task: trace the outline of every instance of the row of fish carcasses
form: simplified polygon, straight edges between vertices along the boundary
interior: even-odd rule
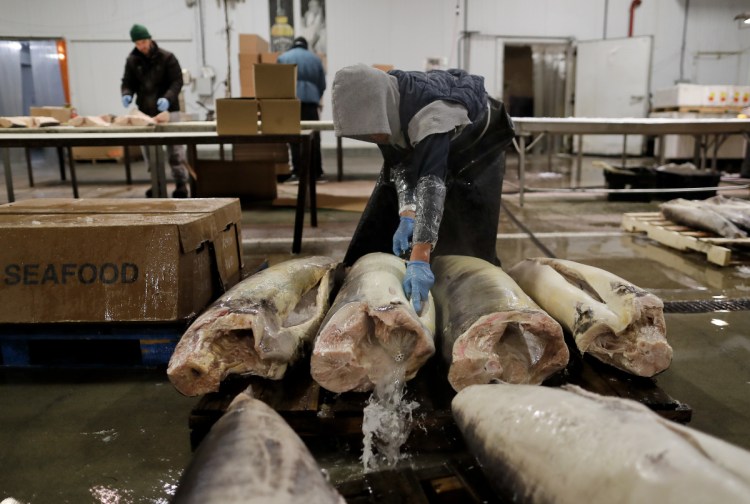
[[[538,384],[566,366],[570,354],[563,335],[563,326],[574,336],[578,349],[620,369],[642,376],[651,376],[669,367],[673,351],[666,340],[662,301],[655,296],[604,270],[565,260],[539,258],[523,261],[505,273],[503,269],[479,259],[461,256],[441,256],[432,261],[436,282],[421,314],[417,314],[401,289],[406,262],[390,254],[374,253],[360,258],[347,273],[333,304],[329,307],[337,261],[320,256],[290,260],[260,271],[236,285],[199,316],[182,337],[169,363],[168,374],[175,387],[185,395],[196,395],[218,390],[220,382],[229,374],[250,374],[280,380],[288,367],[312,348],[310,365],[313,379],[332,392],[369,391],[382,377],[392,375],[394,366],[401,366],[408,381],[438,349],[449,366],[448,380],[455,390],[495,380],[515,384]]]
[[[329,295],[335,261],[319,257],[291,261],[265,270],[229,292],[192,325],[169,367],[170,378],[185,394],[214,388],[225,374],[250,372],[278,379],[308,341],[314,342],[311,360],[312,375],[322,386],[336,390],[365,390],[378,380],[380,368],[402,363],[412,375],[433,352],[432,326],[434,320],[444,357],[451,362],[451,384],[460,391],[452,402],[453,415],[467,445],[498,492],[517,502],[706,503],[750,503],[750,453],[698,431],[669,422],[635,401],[592,394],[573,386],[558,388],[534,386],[567,361],[560,323],[574,335],[577,346],[618,367],[641,374],[657,372],[670,364],[671,350],[665,341],[661,302],[644,291],[606,272],[566,261],[526,260],[510,270],[513,282],[500,268],[467,257],[436,258],[434,298],[419,317],[404,297],[400,283],[405,268],[394,256],[373,253],[354,264],[328,313],[321,309]],[[261,402],[240,394],[223,418],[214,426],[181,480],[174,502],[344,502],[325,479],[308,449],[277,413]],[[506,383],[485,384],[493,378]]]

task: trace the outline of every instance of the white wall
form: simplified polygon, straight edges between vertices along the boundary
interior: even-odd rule
[[[423,69],[427,57],[445,57],[451,66],[458,64],[457,40],[463,28],[489,35],[533,37],[571,37],[577,40],[608,38],[627,37],[630,0],[326,0],[329,84],[338,68],[358,62],[391,64],[403,69]],[[198,7],[187,8],[185,0],[1,0],[0,37],[65,37],[68,41],[72,101],[82,114],[121,113],[119,85],[127,53],[133,48],[127,32],[133,23],[145,24],[158,44],[175,53],[183,67],[197,75],[201,65]],[[732,17],[749,8],[747,0],[690,0],[683,79],[698,83],[750,84],[750,29],[739,30]],[[651,89],[669,86],[679,79],[683,23],[686,0],[644,0],[635,13],[634,35],[653,35],[654,45]],[[258,33],[267,38],[269,34],[268,0],[245,0],[229,12],[232,26],[231,40],[232,89],[238,91],[237,33]],[[223,13],[218,0],[204,0],[206,62],[216,70],[218,84],[215,96],[223,97],[227,64]],[[186,97],[187,112],[203,112],[190,91]],[[330,93],[326,93],[323,119],[331,119]],[[473,68],[494,68],[486,62],[472,61]],[[497,58],[491,47],[482,58]],[[296,19],[299,19],[299,4],[295,2]],[[721,53],[721,57],[699,53]],[[334,140],[323,136],[327,144]]]

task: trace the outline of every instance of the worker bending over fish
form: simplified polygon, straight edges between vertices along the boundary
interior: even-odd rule
[[[434,282],[430,264],[431,256],[451,254],[473,256],[500,265],[496,253],[496,241],[504,170],[504,150],[514,137],[513,124],[502,103],[488,96],[483,78],[457,69],[424,72],[394,70],[386,72],[361,64],[343,68],[335,74],[332,90],[333,118],[336,135],[378,144],[384,160],[383,168],[344,258],[344,264],[350,266],[360,257],[371,252],[390,252],[408,259],[403,287],[418,314]]]

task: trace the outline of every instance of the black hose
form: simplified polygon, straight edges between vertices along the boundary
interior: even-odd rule
[[[507,214],[513,223],[525,233],[529,236],[533,243],[543,252],[546,257],[551,258],[557,258],[555,254],[548,248],[534,235],[532,231],[520,222],[508,209],[505,205],[501,203],[501,207]]]

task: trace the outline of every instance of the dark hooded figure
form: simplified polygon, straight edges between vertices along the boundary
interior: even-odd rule
[[[408,259],[403,289],[418,313],[434,282],[429,260],[432,256],[452,254],[474,256],[497,264],[496,243],[504,170],[504,151],[514,137],[513,125],[502,104],[486,95],[483,78],[458,69],[423,72],[393,70],[387,73],[365,65],[354,65],[340,70],[335,76],[332,87],[333,118],[336,135],[377,143],[384,159],[383,168],[344,258],[344,264],[351,265],[360,257],[371,252],[390,252]]]

